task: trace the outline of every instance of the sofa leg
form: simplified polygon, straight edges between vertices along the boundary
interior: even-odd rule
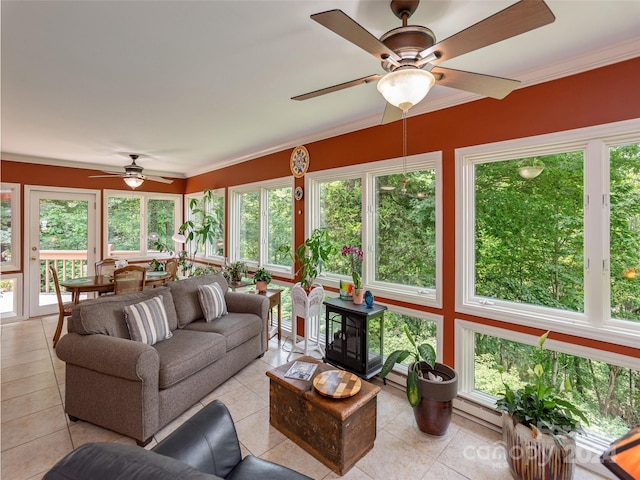
[[[263,357],[264,357],[264,352],[257,357],[255,358],[259,359]]]
[[[76,422],[80,419],[77,417],[73,416],[69,414],[68,417],[71,422]]]
[[[136,440],[137,445],[144,448],[145,447],[150,443],[153,438],[153,437],[154,436],[150,437],[144,441]]]

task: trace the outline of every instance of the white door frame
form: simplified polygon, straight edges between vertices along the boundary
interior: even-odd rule
[[[88,265],[94,264],[96,259],[100,236],[100,227],[99,214],[101,206],[101,190],[87,189],[24,185],[24,262],[23,266],[24,278],[23,286],[24,290],[23,301],[23,309],[26,318],[37,316],[53,314],[57,313],[57,304],[46,307],[37,306],[39,302],[35,302],[31,289],[32,278],[35,274],[32,267],[33,260],[32,243],[39,240],[39,214],[33,219],[32,203],[36,193],[53,194],[81,194],[89,197],[88,226]],[[35,297],[40,297],[38,292]],[[93,201],[93,208],[90,207]]]

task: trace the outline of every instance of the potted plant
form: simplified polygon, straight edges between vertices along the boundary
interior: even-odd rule
[[[272,276],[270,272],[266,269],[264,267],[260,267],[255,271],[254,276],[254,281],[256,285],[256,289],[260,292],[266,292],[268,283],[272,280]]]
[[[291,257],[298,266],[298,268],[295,273],[299,277],[299,281],[302,287],[308,292],[312,289],[312,285],[331,255],[335,252],[335,248],[330,241],[327,228],[318,228],[313,231],[309,237],[300,245],[295,250],[292,255],[290,245],[281,245],[277,251],[286,253]]]
[[[216,240],[222,236],[222,221],[215,212],[207,207],[213,202],[213,192],[208,189],[204,189],[202,198],[194,198],[189,201],[190,219],[186,221],[179,227],[178,232],[183,238],[181,241],[189,244],[190,251],[188,255],[186,250],[182,250],[178,255],[180,259],[179,266],[181,266],[184,274],[188,276],[201,275],[217,271],[211,265],[207,264],[195,267],[195,258],[200,248],[204,248],[207,243],[214,244]],[[190,258],[187,262],[187,256]]]
[[[588,420],[579,408],[570,402],[566,397],[572,384],[567,376],[558,389],[555,385],[547,384],[544,378],[544,369],[540,363],[528,372],[534,381],[515,391],[503,382],[505,389],[504,393],[497,401],[497,408],[503,411],[503,438],[507,452],[507,461],[513,477],[517,479],[533,478],[537,480],[567,480],[572,478],[575,468],[575,432],[580,432],[580,420],[588,425]],[[539,338],[538,343],[541,351],[549,333],[548,331]],[[501,375],[505,370],[500,366]]]
[[[248,269],[246,263],[242,261],[237,261],[230,264],[227,269],[227,274],[229,279],[232,284],[237,284],[241,282],[243,275],[246,275],[248,273]]]
[[[457,394],[458,375],[451,367],[435,362],[436,354],[434,349],[428,342],[418,345],[405,323],[403,327],[406,336],[412,346],[412,350],[396,350],[387,357],[379,376],[384,379],[396,363],[402,363],[407,357],[414,361],[408,367],[406,394],[410,404],[413,408],[416,421],[420,430],[430,435],[439,436],[444,436],[450,424],[452,413],[452,401]]]

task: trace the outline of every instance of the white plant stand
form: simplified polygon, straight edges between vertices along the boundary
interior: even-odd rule
[[[314,285],[314,288],[308,294],[299,284],[295,284],[291,290],[292,300],[292,347],[287,359],[288,362],[292,354],[296,353],[307,355],[311,352],[318,351],[323,359],[325,353],[323,348],[320,344],[320,315],[325,293],[322,285]],[[297,318],[300,317],[304,319],[304,339],[298,342],[297,329]],[[311,337],[311,333],[315,333],[315,342]]]

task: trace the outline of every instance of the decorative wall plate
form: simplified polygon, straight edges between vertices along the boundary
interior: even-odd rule
[[[294,196],[296,200],[301,200],[303,197],[303,192],[304,194],[302,187],[298,186],[299,187],[296,187],[294,192]]]
[[[290,158],[290,168],[293,175],[297,178],[303,177],[307,170],[309,165],[309,154],[305,146],[299,146],[294,148]]]

